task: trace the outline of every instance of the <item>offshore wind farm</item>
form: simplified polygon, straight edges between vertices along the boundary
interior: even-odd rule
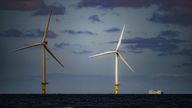
[[[192,0],[171,0],[167,1],[143,0],[1,0],[0,3],[0,96],[0,108],[13,107],[19,108],[34,107],[72,108],[81,107],[110,107],[146,108],[150,107],[157,108],[191,108],[192,92],[192,88],[191,84],[192,80],[192,43],[191,39],[192,31],[192,9]],[[32,40],[34,43],[22,46],[27,43],[31,43]]]

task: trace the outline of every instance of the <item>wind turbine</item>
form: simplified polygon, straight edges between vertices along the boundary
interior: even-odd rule
[[[115,50],[111,51],[107,51],[102,53],[94,54],[96,55],[89,56],[90,58],[98,56],[106,55],[111,54],[115,54],[115,94],[118,94],[119,93],[119,89],[118,74],[118,61],[119,57],[122,62],[133,72],[134,72],[134,71],[131,67],[126,61],[120,53],[119,50],[119,48],[121,44],[122,39],[125,27],[125,24],[124,24],[120,37],[117,45]]]
[[[30,44],[21,48],[16,49],[15,51],[19,51],[25,49],[31,48],[34,47],[41,46],[42,50],[42,84],[41,82],[42,88],[42,95],[45,95],[46,93],[46,86],[48,83],[46,81],[46,50],[51,56],[52,57],[63,67],[64,67],[64,66],[49,49],[47,46],[48,42],[47,40],[46,42],[48,31],[49,25],[51,18],[51,16],[52,12],[50,12],[48,19],[48,21],[45,27],[43,38],[41,42],[37,43]]]

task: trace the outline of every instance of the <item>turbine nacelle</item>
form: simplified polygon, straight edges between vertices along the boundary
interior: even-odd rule
[[[48,43],[48,41],[43,41],[42,43],[43,45],[47,45]]]
[[[115,50],[115,53],[118,54],[119,52],[119,50]]]

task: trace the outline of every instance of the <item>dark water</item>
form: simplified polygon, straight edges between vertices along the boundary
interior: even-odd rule
[[[46,108],[106,108],[104,107],[111,108],[161,108],[192,108],[192,95],[124,95],[119,95],[117,96],[109,94],[105,95],[101,94],[102,95],[96,94],[95,95],[89,94],[87,95],[83,94],[78,94],[80,95],[74,94],[50,94],[43,97],[43,96],[36,94],[27,95],[21,94],[1,94],[0,97],[0,108],[37,108],[41,107]]]

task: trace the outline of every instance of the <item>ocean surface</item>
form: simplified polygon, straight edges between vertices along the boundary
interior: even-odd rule
[[[49,94],[45,96],[41,96],[40,94],[0,94],[0,108],[52,108],[192,108],[192,95],[186,95],[188,94],[182,95],[183,94],[172,95],[174,94],[167,95],[169,94],[161,95],[150,95],[144,94],[146,95],[136,94],[135,95],[129,94],[116,95],[110,94]]]

